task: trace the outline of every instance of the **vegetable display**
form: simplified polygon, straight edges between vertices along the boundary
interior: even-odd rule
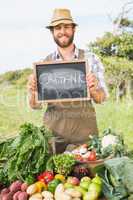
[[[110,129],[105,130],[101,136],[90,136],[86,144],[81,145],[76,148],[69,151],[68,150],[61,154],[53,155],[50,152],[50,147],[49,145],[52,134],[46,127],[38,127],[26,122],[20,128],[19,134],[17,137],[9,139],[0,142],[0,200],[101,200],[102,197],[106,197],[109,200],[133,200],[133,161],[131,156],[129,159],[129,155],[132,156],[133,154],[127,152],[122,136],[115,133]],[[92,164],[93,168],[90,168]]]
[[[89,177],[83,177],[80,181],[79,179],[75,177],[69,176],[65,179],[64,175],[59,174],[55,174],[53,178],[53,180],[49,181],[50,182],[46,184],[42,181],[38,181],[30,185],[27,185],[27,184],[17,180],[18,181],[13,182],[8,188],[4,188],[1,192],[0,195],[0,199],[3,200],[64,200],[93,200],[99,200],[97,199],[101,196],[102,190],[102,179],[97,175],[92,179]],[[63,178],[63,180],[62,181],[57,178]]]

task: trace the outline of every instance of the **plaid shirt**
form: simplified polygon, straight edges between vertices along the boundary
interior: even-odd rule
[[[98,88],[102,88],[104,91],[106,95],[107,98],[109,95],[105,82],[104,75],[104,67],[99,58],[93,53],[91,53],[87,51],[84,52],[86,63],[87,63],[89,67],[89,71],[95,74],[95,75],[98,80]],[[58,50],[57,50],[51,54],[50,53],[50,58],[51,56],[52,60],[59,61],[63,60],[63,59],[60,54]],[[78,48],[75,47],[75,50],[71,58],[71,60],[75,60],[79,59],[79,53],[80,53]],[[46,58],[47,59],[49,56]]]

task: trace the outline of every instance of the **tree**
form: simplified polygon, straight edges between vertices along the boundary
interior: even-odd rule
[[[103,37],[99,38],[97,38],[95,42],[91,43],[88,44],[90,50],[103,56],[113,56],[124,57],[128,59],[133,60],[133,33],[124,33],[120,35],[115,35],[112,33],[108,32],[106,33],[105,33]]]
[[[133,88],[130,88],[131,81],[133,80],[133,62],[126,59],[127,58],[111,57],[101,57],[101,59],[105,67],[105,69],[106,81],[110,90],[110,92],[113,91],[115,96],[118,101],[119,97],[120,99],[121,91],[124,92],[123,94],[128,92],[128,95],[129,97],[132,92]]]
[[[116,35],[120,34],[126,31],[132,32],[133,30],[133,20],[129,18],[130,12],[133,11],[133,1],[129,1],[123,4],[125,5],[122,6],[120,11],[115,19],[111,19],[113,18],[109,15],[109,17],[111,20],[113,24],[113,34]]]
[[[118,100],[119,93],[121,89],[124,89],[123,92],[124,95],[127,90],[128,87],[129,89],[130,82],[133,82],[133,29],[133,19],[130,19],[129,16],[130,13],[133,9],[133,1],[129,1],[123,5],[120,11],[115,19],[111,19],[111,20],[113,24],[113,31],[111,32],[106,32],[101,38],[97,38],[95,42],[91,42],[88,46],[90,51],[92,51],[98,54],[101,58],[106,67],[106,72],[108,81],[107,81],[110,88],[115,89],[115,93]]]

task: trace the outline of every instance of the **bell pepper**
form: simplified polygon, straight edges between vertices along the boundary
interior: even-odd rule
[[[47,187],[45,183],[41,181],[37,181],[35,184],[37,187],[37,191],[38,193],[42,192],[42,191],[47,189]]]
[[[42,173],[37,177],[37,180],[43,182],[47,184],[48,183],[54,179],[54,176],[53,172],[49,171],[46,171]]]
[[[25,182],[29,185],[33,184],[34,183],[36,179],[31,175],[30,175],[26,178]]]
[[[43,174],[41,174],[37,176],[37,180],[43,182],[44,182],[44,178]]]
[[[59,184],[62,182],[58,179],[56,179],[52,180],[52,181],[48,183],[48,191],[52,192],[53,193],[54,193],[56,188],[58,185]]]
[[[65,181],[65,176],[64,176],[60,174],[56,174],[54,178],[59,180],[64,183]]]

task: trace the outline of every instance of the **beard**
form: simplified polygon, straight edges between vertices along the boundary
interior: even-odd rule
[[[70,36],[69,36],[65,34],[61,35],[63,36],[57,37],[56,37],[53,35],[54,40],[57,45],[62,48],[65,48],[69,46],[73,43],[74,38],[74,34]],[[60,38],[64,36],[67,37],[68,40],[66,41],[61,42],[60,39]]]

